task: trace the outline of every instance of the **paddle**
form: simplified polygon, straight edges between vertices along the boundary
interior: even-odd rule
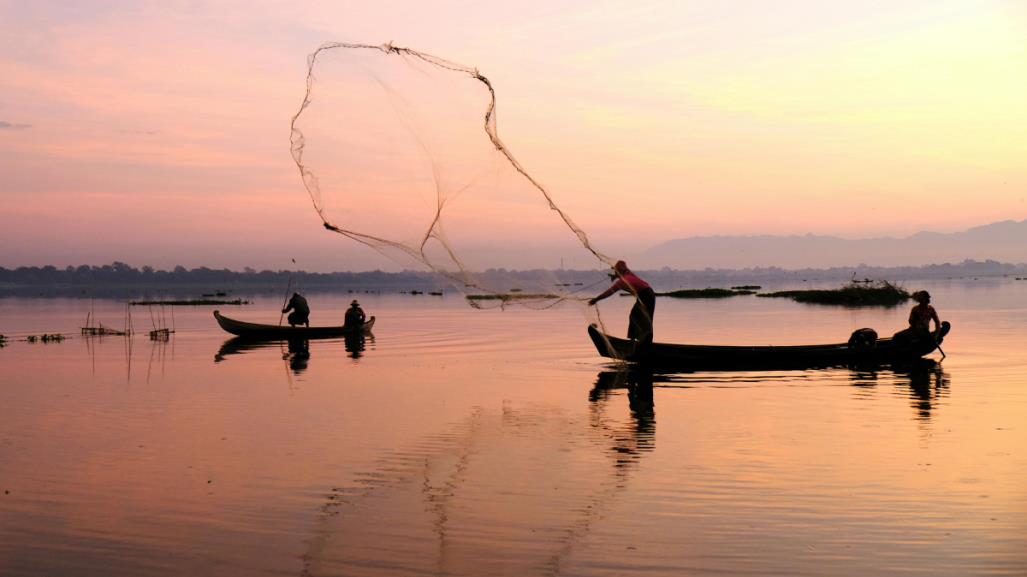
[[[940,340],[947,334],[950,328],[950,324],[946,321],[938,326],[935,332],[936,347],[942,355],[942,361],[947,355],[941,347]]]
[[[285,294],[282,307],[281,308],[283,312],[280,315],[278,325],[281,326],[284,318],[284,310],[288,303],[290,297],[290,293],[292,289],[293,281],[293,275],[290,270],[290,275],[289,280]],[[293,264],[297,261],[293,258],[291,260]]]

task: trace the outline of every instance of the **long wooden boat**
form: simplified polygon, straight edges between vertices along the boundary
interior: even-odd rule
[[[933,352],[939,346],[951,327],[947,321],[942,323],[934,338],[904,339],[882,338],[871,344],[851,345],[847,343],[780,346],[723,346],[653,343],[648,347],[638,347],[635,341],[606,335],[593,324],[589,326],[588,333],[601,356],[656,366],[687,368],[767,368],[818,367],[869,364],[891,364],[912,361]]]
[[[297,327],[253,323],[236,320],[221,315],[217,309],[213,314],[221,328],[227,332],[238,336],[253,339],[304,339],[337,337],[360,333],[369,334],[375,323],[375,316],[370,317],[363,325],[358,327],[336,326],[315,327],[295,326]]]

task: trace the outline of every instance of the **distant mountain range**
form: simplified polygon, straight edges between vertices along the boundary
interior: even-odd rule
[[[670,240],[634,256],[632,268],[649,269],[665,267],[676,269],[779,267],[786,269],[866,265],[875,266],[916,266],[934,263],[957,263],[969,259],[998,261],[1018,264],[1027,262],[1027,220],[1019,221],[1007,220],[952,233],[921,232],[905,238],[889,237],[853,240],[829,236],[808,235],[780,236],[769,235],[749,236],[704,236]]]

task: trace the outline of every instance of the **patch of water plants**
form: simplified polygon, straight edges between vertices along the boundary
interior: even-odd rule
[[[802,303],[856,307],[875,306],[892,307],[903,303],[911,298],[911,294],[901,287],[886,281],[876,281],[871,283],[859,282],[853,282],[836,289],[816,289],[783,291],[757,294],[758,297],[779,298],[789,298]]]
[[[655,293],[658,296],[662,296],[676,298],[690,298],[694,299],[717,298],[725,298],[739,296],[756,294],[756,291],[752,290],[747,287],[737,287],[732,289],[716,288],[692,289],[684,289],[672,291]]]
[[[56,333],[52,334],[32,335],[26,337],[26,342],[31,343],[42,342],[40,343],[62,342],[66,337],[61,334]]]

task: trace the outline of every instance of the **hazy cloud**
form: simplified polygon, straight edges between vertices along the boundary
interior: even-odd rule
[[[31,128],[31,125],[27,124],[13,123],[5,121],[0,120],[0,130],[21,130]]]

